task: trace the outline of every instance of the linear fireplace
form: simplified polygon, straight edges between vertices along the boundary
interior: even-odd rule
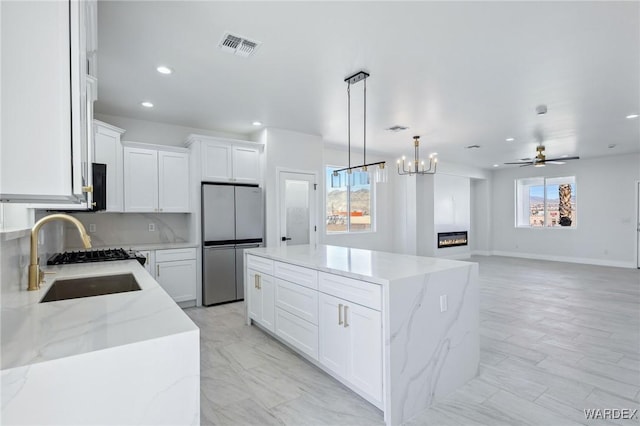
[[[464,246],[468,245],[468,231],[462,231],[460,232],[452,232],[438,233],[438,248],[442,248],[460,246]]]

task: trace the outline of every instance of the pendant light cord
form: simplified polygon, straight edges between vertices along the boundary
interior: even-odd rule
[[[366,97],[366,77],[364,80],[364,112],[363,139],[364,146],[363,153],[363,161],[365,165],[367,164],[366,157],[366,104],[367,106]]]
[[[351,136],[350,131],[351,127],[350,122],[351,117],[350,110],[350,86],[351,84],[349,80],[347,89],[348,95],[348,164],[349,170],[351,167],[350,146]]]

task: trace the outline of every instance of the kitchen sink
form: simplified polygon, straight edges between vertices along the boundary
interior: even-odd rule
[[[49,289],[40,303],[70,299],[98,296],[103,295],[142,290],[132,274],[120,274],[118,275],[97,276],[78,278],[56,280]]]

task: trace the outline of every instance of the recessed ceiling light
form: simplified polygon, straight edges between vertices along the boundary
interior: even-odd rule
[[[639,116],[639,114],[631,114],[626,116],[627,119],[631,119],[638,118]]]
[[[172,74],[173,70],[170,68],[166,66],[161,65],[156,68],[158,73],[165,74]]]
[[[508,137],[510,138],[506,138],[507,143],[508,142],[511,142],[515,140],[513,137]]]
[[[495,167],[499,167],[499,164],[493,164],[494,169]]]
[[[143,101],[145,102],[141,102],[141,104],[143,107],[150,108],[154,107],[154,104],[148,101]]]
[[[253,121],[252,124],[254,126],[261,126],[262,124],[262,122],[258,121]]]

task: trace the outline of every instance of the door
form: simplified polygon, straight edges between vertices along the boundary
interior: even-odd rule
[[[248,269],[247,285],[248,299],[248,305],[249,317],[255,321],[260,322],[262,317],[262,299],[261,294],[259,288],[259,276],[263,274],[251,269]]]
[[[279,207],[280,229],[280,241],[281,245],[286,245],[315,244],[316,220],[315,215],[316,197],[315,193],[316,187],[316,176],[312,173],[305,173],[280,171],[279,176],[279,194],[280,200]]]
[[[158,205],[158,166],[157,159],[158,151],[153,150],[129,147],[124,147],[124,200],[126,212],[152,212],[157,211]]]
[[[235,263],[236,255],[234,246],[209,246],[204,248],[203,285],[203,305],[209,305],[233,301],[236,300],[236,267]]]
[[[235,240],[235,215],[234,186],[203,184],[202,189],[202,207],[203,237],[203,242],[224,241],[230,242]]]
[[[639,268],[640,270],[640,182],[637,182],[637,268]]]
[[[347,368],[349,337],[348,332],[344,326],[344,319],[343,314],[345,301],[323,293],[319,293],[319,362],[326,367],[342,377],[346,378],[347,372]]]
[[[196,260],[181,260],[183,261],[162,262],[156,263],[156,278],[158,282],[169,295],[177,302],[196,300]]]
[[[381,312],[353,303],[345,302],[344,314],[345,328],[349,333],[348,370],[347,379],[358,388],[371,396],[378,401],[382,401],[382,345]]]
[[[236,282],[236,300],[240,300],[244,299],[244,256],[243,254],[245,249],[254,248],[260,247],[260,244],[247,244],[243,245],[237,245],[235,249],[235,256],[236,274],[235,278]]]
[[[233,170],[233,181],[239,183],[258,183],[260,180],[260,153],[259,148],[239,146],[232,146]]]
[[[202,145],[202,170],[203,172],[202,181],[230,181],[232,177],[232,156],[231,145],[225,143],[205,142]]]
[[[188,153],[173,152],[165,151],[158,151],[159,195],[159,210],[162,212],[189,212],[190,208],[189,168],[189,160]]]
[[[254,240],[258,239],[262,240],[263,236],[263,213],[262,192],[261,188],[255,187],[237,186],[235,189],[235,236],[236,240],[246,240],[250,239]]]

